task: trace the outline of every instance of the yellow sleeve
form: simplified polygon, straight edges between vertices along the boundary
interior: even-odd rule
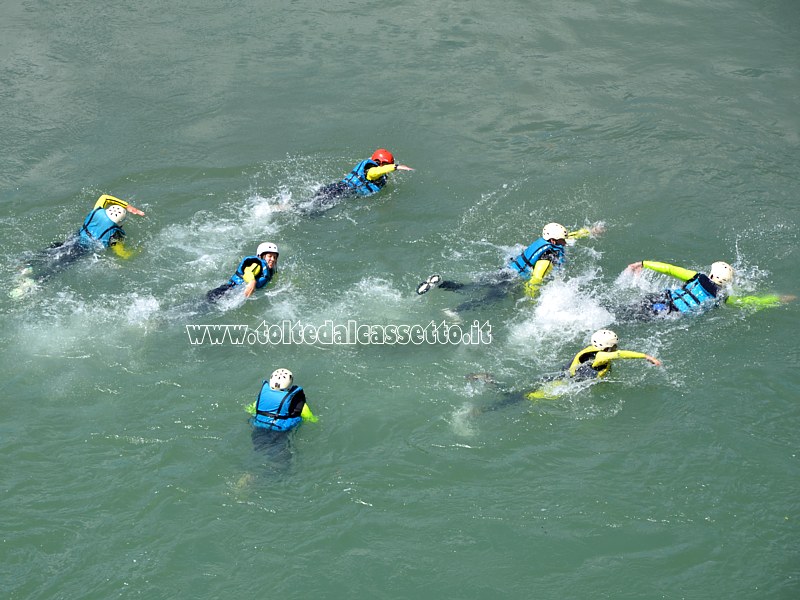
[[[687,269],[666,263],[653,261],[646,261],[646,260],[641,262],[643,267],[653,271],[671,276],[683,281],[687,281],[696,275],[698,272]]]
[[[777,306],[781,304],[781,299],[779,295],[776,295],[755,296],[728,296],[725,300],[725,304],[746,308],[752,308],[759,309]]]
[[[130,250],[125,247],[122,241],[118,241],[110,244],[110,247],[115,254],[120,257],[124,259],[129,259],[136,253],[132,250]]]
[[[110,195],[105,194],[101,195],[94,206],[94,208],[106,208],[112,205],[118,205],[124,208],[128,208],[128,203],[120,199]]]
[[[579,239],[587,237],[591,235],[590,229],[586,228],[582,228],[573,232],[569,232],[567,235],[567,239]]]
[[[254,281],[259,272],[261,268],[259,264],[254,263],[245,269],[243,273],[242,278],[246,283],[250,283]]]
[[[301,418],[308,421],[312,422],[316,422],[319,420],[313,414],[307,403],[305,403],[302,410],[301,414]]]
[[[366,176],[369,181],[373,181],[377,180],[383,176],[387,174],[396,170],[396,165],[392,163],[387,165],[372,167],[366,171]]]
[[[245,411],[252,416],[256,416],[256,401],[253,401],[253,402],[249,404],[245,407]]]
[[[611,354],[616,354],[615,358],[624,359],[642,359],[647,358],[647,354],[639,352],[633,351],[619,350]]]
[[[616,359],[642,359],[647,357],[647,355],[639,352],[622,350],[618,350],[613,352],[598,352],[592,364],[593,368],[605,365]]]
[[[524,284],[524,291],[527,296],[533,297],[538,293],[538,289],[545,277],[549,274],[553,267],[552,261],[541,259],[535,263],[530,277]]]

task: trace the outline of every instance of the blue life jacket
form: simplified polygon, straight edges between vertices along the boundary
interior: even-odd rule
[[[698,273],[685,284],[682,288],[670,289],[669,294],[674,308],[683,313],[700,310],[705,306],[715,301],[719,287],[704,274]]]
[[[538,238],[522,252],[522,254],[511,260],[509,266],[516,271],[522,277],[526,278],[530,277],[533,267],[538,260],[548,251],[555,253],[556,256],[555,265],[561,265],[564,261],[564,247],[552,244],[542,238]]]
[[[245,283],[243,277],[245,269],[256,263],[260,266],[260,271],[255,275],[256,287],[260,288],[267,284],[272,278],[274,271],[269,269],[265,261],[257,256],[248,256],[243,259],[234,274],[230,279],[231,283],[238,285]]]
[[[109,218],[104,208],[95,208],[86,218],[79,232],[80,240],[82,245],[90,247],[98,244],[106,248],[110,245],[111,240],[114,235],[118,233],[117,237],[122,237],[125,235],[123,229],[117,224]]]
[[[256,413],[253,419],[253,426],[278,431],[288,431],[302,422],[301,414],[305,403],[305,395],[301,386],[293,385],[287,390],[274,390],[269,387],[269,382],[264,380],[256,402]]]
[[[377,181],[368,181],[366,173],[372,167],[380,166],[376,162],[370,159],[366,159],[357,164],[353,169],[341,182],[345,184],[354,191],[358,196],[368,196],[379,192],[386,184],[388,180],[386,175],[381,176]]]

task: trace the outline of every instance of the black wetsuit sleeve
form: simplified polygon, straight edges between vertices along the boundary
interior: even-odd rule
[[[290,418],[295,418],[300,417],[304,406],[306,402],[306,398],[303,390],[301,388],[292,398],[291,403],[289,407],[288,413]]]

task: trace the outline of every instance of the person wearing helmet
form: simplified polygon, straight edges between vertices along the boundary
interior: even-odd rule
[[[616,333],[607,329],[602,329],[593,333],[590,339],[590,345],[578,352],[571,362],[567,370],[570,377],[578,380],[603,377],[610,373],[612,361],[618,359],[644,359],[656,366],[660,366],[661,362],[655,357],[639,352],[618,349],[618,337]]]
[[[78,233],[81,245],[88,249],[95,248],[111,248],[119,257],[128,258],[133,254],[123,246],[123,240],[125,233],[121,225],[128,213],[144,216],[143,212],[130,204],[116,197],[104,194],[100,197],[87,217]]]
[[[370,196],[379,192],[388,183],[388,174],[397,170],[412,171],[412,168],[396,162],[391,152],[383,148],[378,148],[370,158],[360,161],[343,180],[323,187],[316,193],[313,206],[316,212],[332,207],[341,198],[361,196]]]
[[[527,399],[534,400],[556,397],[555,391],[570,380],[578,381],[606,377],[611,370],[612,362],[618,359],[644,359],[656,366],[661,366],[661,361],[654,357],[640,352],[618,349],[618,337],[616,333],[607,329],[602,329],[593,333],[590,339],[590,345],[584,348],[577,353],[563,373],[566,378],[558,378],[543,383],[538,389],[525,395]]]
[[[575,240],[602,233],[604,229],[602,225],[598,224],[590,228],[585,227],[569,233],[564,226],[558,223],[549,223],[543,227],[542,235],[530,245],[516,258],[511,259],[509,266],[521,277],[525,279],[524,289],[527,296],[535,297],[542,282],[551,272],[555,268],[561,267],[565,260],[565,251],[568,240]]]
[[[726,294],[726,286],[732,283],[734,275],[732,267],[727,263],[720,261],[714,263],[708,275],[704,273],[662,262],[644,260],[629,264],[625,271],[637,275],[644,269],[671,276],[685,283],[682,287],[670,288],[654,294],[649,294],[638,304],[637,311],[643,315],[664,316],[675,313],[698,313],[718,304],[723,300]]]
[[[569,240],[575,240],[602,233],[605,229],[600,223],[570,232],[560,223],[549,223],[543,227],[541,236],[532,243],[519,255],[509,260],[509,268],[496,275],[490,282],[483,286],[489,288],[485,297],[479,300],[467,302],[456,308],[456,313],[490,300],[502,298],[521,278],[525,281],[524,288],[526,296],[535,297],[540,285],[553,269],[563,265],[565,258],[565,250]],[[433,274],[416,287],[417,294],[423,294],[436,287],[453,291],[463,290],[466,285],[454,281],[444,280],[437,274]]]
[[[133,253],[124,247],[123,240],[125,233],[121,225],[128,213],[144,216],[144,212],[114,196],[103,194],[96,202],[79,231],[64,241],[56,243],[34,256],[20,274],[17,286],[9,292],[10,296],[16,298],[23,296],[35,289],[37,283],[42,283],[88,252],[110,248],[117,255],[123,258],[129,258]]]
[[[249,298],[255,289],[263,287],[269,283],[276,271],[279,254],[277,245],[270,242],[263,242],[257,247],[255,255],[244,257],[229,281],[207,293],[207,299],[211,302],[216,302],[230,290],[239,285],[245,284],[244,296]]]
[[[699,313],[723,303],[743,307],[759,309],[794,300],[794,296],[781,296],[772,294],[761,296],[735,296],[728,293],[736,273],[729,263],[721,261],[714,262],[707,274],[667,263],[645,260],[629,264],[625,271],[637,275],[644,269],[667,275],[685,282],[683,286],[676,288],[671,288],[645,296],[635,307],[628,307],[628,311],[633,318],[665,316],[672,314]]]
[[[284,368],[279,368],[273,372],[269,380],[264,380],[256,400],[245,408],[252,417],[252,423],[255,428],[278,432],[283,432],[291,430],[305,420],[316,422],[317,420],[306,403],[306,398],[302,387],[295,385],[292,372]]]
[[[661,366],[661,361],[653,356],[640,352],[618,349],[618,337],[615,332],[607,329],[602,329],[592,333],[589,345],[578,352],[559,374],[541,380],[536,390],[523,394],[508,389],[505,385],[498,383],[490,373],[476,373],[466,376],[469,381],[479,381],[499,387],[503,395],[503,400],[483,410],[498,410],[525,399],[535,401],[543,399],[555,399],[571,381],[582,381],[605,377],[610,373],[613,361],[620,359],[643,359],[656,366]]]

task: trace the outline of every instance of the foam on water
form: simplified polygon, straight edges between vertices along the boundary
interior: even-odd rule
[[[279,222],[276,216],[282,212],[279,207],[284,206],[282,197],[266,198],[257,195],[246,198],[241,202],[236,202],[221,206],[219,213],[215,212],[200,211],[193,216],[188,224],[175,224],[166,226],[156,237],[153,242],[156,253],[161,260],[175,259],[166,250],[176,250],[180,252],[183,260],[187,260],[195,267],[211,270],[222,268],[220,264],[228,262],[233,254],[237,256],[243,252],[254,252],[256,244],[277,235],[283,224]],[[231,273],[236,265],[229,267]]]
[[[19,347],[35,355],[61,354],[79,349],[101,348],[115,339],[125,339],[132,335],[145,336],[149,329],[157,324],[161,314],[161,304],[155,296],[141,293],[103,294],[88,300],[71,289],[62,289],[52,294],[26,297],[20,304],[19,311],[28,317],[19,319],[16,324],[16,335],[21,342]],[[109,337],[109,332],[113,332],[113,336]]]
[[[454,434],[460,437],[475,437],[478,432],[476,424],[475,415],[476,411],[475,406],[470,403],[466,403],[453,409],[448,419],[450,425]]]
[[[554,354],[560,354],[565,347],[570,347],[587,336],[590,332],[610,325],[614,319],[613,315],[601,304],[593,290],[598,274],[595,270],[567,279],[558,277],[544,284],[535,300],[524,299],[520,301],[521,308],[518,316],[513,319],[509,326],[509,345],[533,357],[537,363]]]
[[[150,295],[141,296],[137,293],[134,293],[124,299],[127,305],[126,315],[127,321],[130,325],[143,326],[152,318],[158,314],[160,307],[160,302],[154,296]]]
[[[343,322],[349,319],[356,319],[375,324],[381,324],[392,318],[405,315],[403,293],[395,287],[391,281],[376,277],[366,277],[361,279],[351,287],[348,293],[338,295],[331,303],[308,308],[312,314],[316,313],[316,319],[331,319]]]

